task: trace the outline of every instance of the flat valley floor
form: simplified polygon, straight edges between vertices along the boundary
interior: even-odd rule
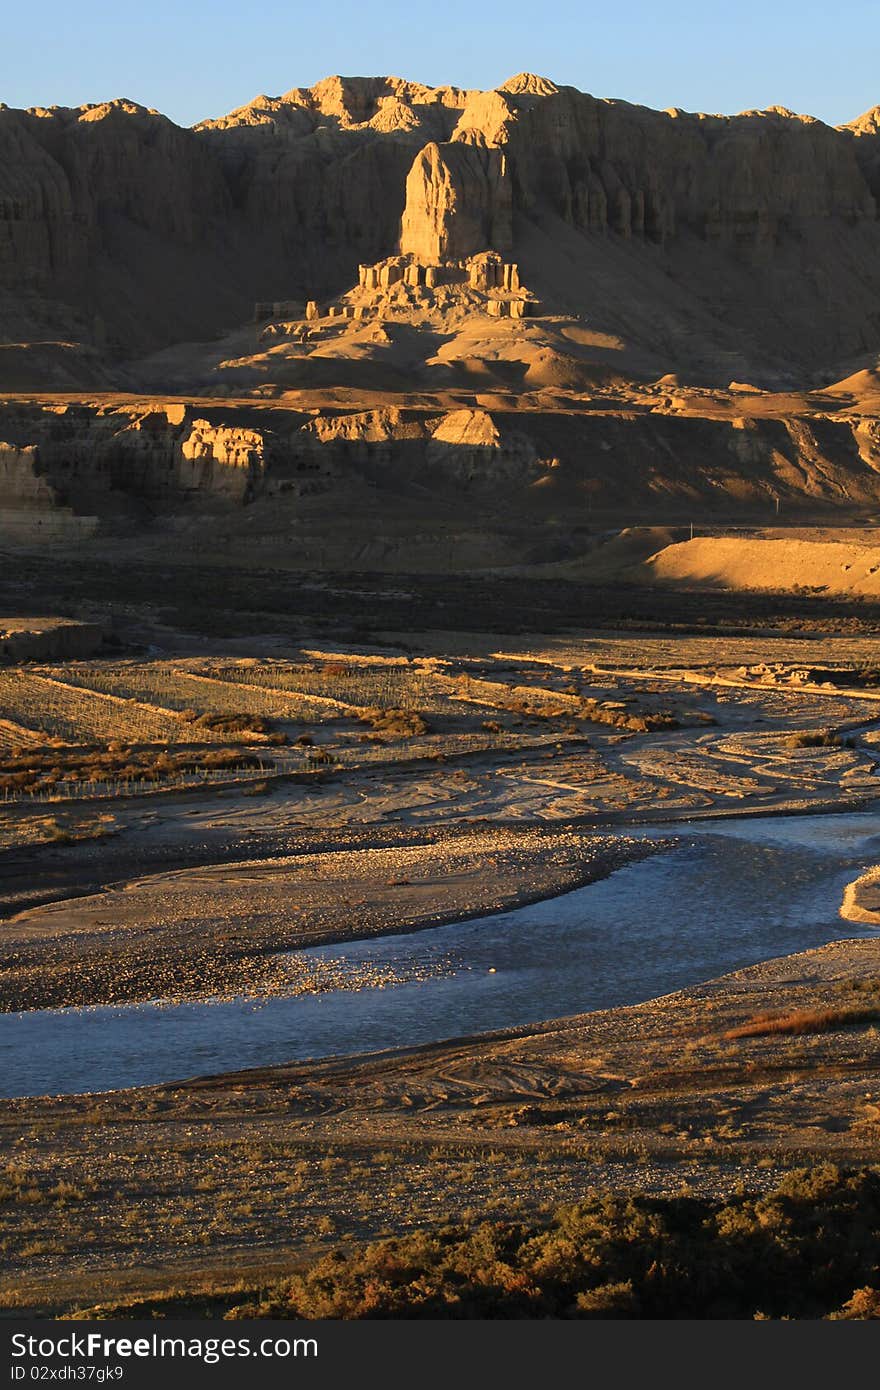
[[[866,849],[814,949],[773,959],[771,932],[750,966],[642,1001],[553,1020],[552,997],[539,997],[546,1022],[356,1057],[279,1062],[204,1078],[186,1053],[150,1086],[42,1096],[8,1087],[0,1112],[4,1151],[2,1300],[7,1309],[135,1308],[185,1289],[185,1306],[221,1307],[323,1249],[454,1220],[540,1215],[593,1189],[717,1195],[769,1187],[790,1167],[826,1159],[847,1167],[876,1160],[880,967],[872,854],[880,707],[872,636],[776,635],[386,633],[384,644],[297,640],[283,634],[204,640],[167,630],[99,657],[2,669],[2,900],[4,1045],[16,1049],[15,1021],[64,1019],[56,1010],[163,1008],[170,1027],[179,1010],[202,1005],[208,1034],[214,1007],[319,996],[359,1001],[414,984],[364,951],[364,940],[510,911],[582,887],[667,850],[682,836],[741,817],[811,822],[863,812]],[[650,957],[667,904],[657,898],[626,938]],[[460,946],[454,963],[426,959],[424,978],[487,966]],[[697,875],[691,889],[710,930],[724,908]]]

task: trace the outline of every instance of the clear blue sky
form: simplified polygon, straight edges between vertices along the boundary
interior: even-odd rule
[[[355,75],[396,74],[431,84],[491,87],[524,68],[603,97],[618,97],[652,106],[723,112],[779,104],[839,124],[880,102],[880,0],[729,0],[726,6],[714,0],[551,0],[444,0],[382,0],[209,0],[11,0],[0,25],[0,100],[12,106],[74,105],[123,95],[158,108],[182,125],[222,114],[262,92],[273,96],[333,73]]]

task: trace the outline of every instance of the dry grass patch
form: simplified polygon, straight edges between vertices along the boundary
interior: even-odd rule
[[[880,1021],[880,1007],[858,1006],[832,1008],[795,1010],[781,1014],[761,1014],[725,1032],[723,1038],[730,1040],[780,1035],[794,1035],[829,1032],[839,1029],[873,1023]]]

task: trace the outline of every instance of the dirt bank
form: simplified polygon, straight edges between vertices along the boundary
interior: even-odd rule
[[[880,866],[875,866],[864,873],[846,887],[839,915],[846,920],[880,927]]]
[[[859,543],[852,540],[819,540],[731,537],[698,537],[664,547],[635,569],[632,574],[640,582],[652,581],[673,584],[696,584],[732,589],[876,597],[880,594],[880,545]]]

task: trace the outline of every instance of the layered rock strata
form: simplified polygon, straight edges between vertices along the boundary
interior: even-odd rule
[[[6,406],[0,413],[0,434],[10,441],[0,449],[0,543],[28,542],[40,533],[60,541],[88,533],[125,534],[156,519],[202,526],[206,537],[236,524],[306,525],[316,544],[322,534],[369,534],[380,517],[400,515],[413,528],[421,515],[441,512],[450,525],[525,525],[539,548],[551,547],[554,535],[605,516],[619,526],[712,517],[717,510],[772,524],[781,505],[785,518],[874,513],[880,503],[880,433],[876,422],[857,417],[714,417],[647,409],[558,410],[415,405],[371,408],[161,404],[157,402],[99,407]]]
[[[592,96],[522,73],[491,93],[425,87],[396,78],[334,79],[275,98],[262,97],[217,121],[181,130],[158,113],[125,100],[78,108],[0,109],[0,334],[15,343],[38,339],[89,341],[111,354],[135,355],[170,341],[197,337],[244,320],[255,301],[277,303],[289,296],[333,297],[355,279],[357,264],[374,264],[400,249],[426,265],[466,258],[489,247],[523,264],[517,245],[526,227],[562,224],[590,243],[610,238],[627,247],[662,248],[672,277],[687,290],[697,261],[675,256],[694,239],[706,248],[705,295],[719,317],[744,299],[743,265],[801,264],[801,278],[767,276],[761,287],[763,319],[797,332],[802,356],[821,355],[833,317],[839,355],[880,347],[880,223],[880,126],[875,111],[838,130],[780,108],[728,117],[648,109]],[[525,277],[544,295],[532,249]]]

